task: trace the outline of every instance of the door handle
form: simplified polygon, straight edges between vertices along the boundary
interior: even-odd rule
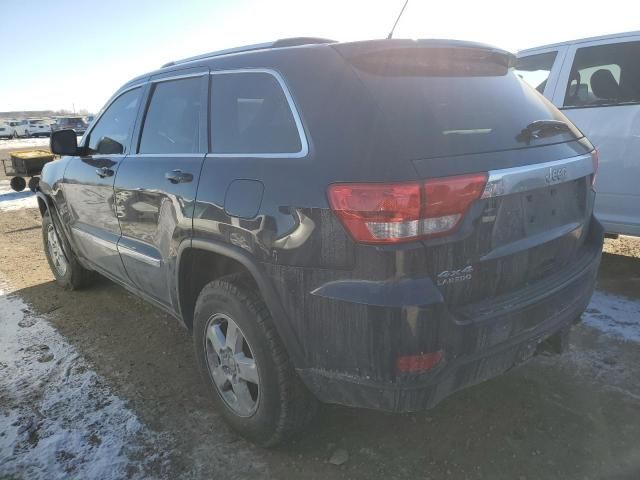
[[[178,169],[176,169],[165,173],[165,178],[170,182],[174,184],[183,183],[190,183],[193,179],[193,175],[189,173],[184,172]]]
[[[114,176],[115,171],[107,167],[103,167],[101,168],[96,169],[96,174],[100,177],[102,178]]]

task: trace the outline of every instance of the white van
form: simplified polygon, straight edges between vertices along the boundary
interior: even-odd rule
[[[608,233],[640,236],[640,32],[631,32],[566,42],[519,51],[516,73],[533,86],[575,123],[599,150],[600,165],[596,186],[596,214]]]

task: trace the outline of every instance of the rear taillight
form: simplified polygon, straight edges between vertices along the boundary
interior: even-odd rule
[[[592,182],[592,186],[594,186],[596,181],[597,174],[599,167],[599,157],[598,150],[594,149],[591,153],[592,160],[593,166]]]
[[[360,183],[346,183],[330,185],[328,192],[329,202],[332,209],[355,240],[362,243],[385,244],[404,242],[422,238],[434,237],[452,233],[460,223],[472,203],[480,197],[486,184],[487,177],[485,173],[431,179],[422,183],[417,182],[392,184]]]
[[[424,353],[417,355],[399,357],[396,362],[396,370],[401,373],[421,373],[432,369],[441,363],[444,358],[444,351],[440,350],[435,352]]]

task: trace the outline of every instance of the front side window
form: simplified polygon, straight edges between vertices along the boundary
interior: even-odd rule
[[[516,74],[539,92],[543,93],[557,54],[557,51],[550,52],[523,57],[518,59],[515,70]]]
[[[564,107],[582,107],[608,105],[615,105],[640,102],[640,42],[630,42],[581,48],[577,50],[565,94]]]
[[[202,77],[196,77],[158,83],[154,87],[150,103],[146,114],[138,153],[195,153],[199,151],[200,114],[202,101],[201,94]]]
[[[240,72],[213,75],[211,102],[211,141],[213,153],[226,154],[285,154],[300,153],[302,149],[301,139],[294,118],[293,114],[281,85],[273,75],[263,72]]]
[[[103,114],[95,125],[90,134],[88,147],[90,155],[97,154],[121,154],[125,153],[127,143],[135,121],[141,96],[141,88],[136,88],[123,94],[112,103]]]

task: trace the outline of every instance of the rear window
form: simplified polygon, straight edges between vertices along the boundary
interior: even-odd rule
[[[81,118],[63,118],[62,119],[58,119],[58,123],[62,125],[67,125],[78,124],[83,123]]]
[[[379,107],[379,117],[374,119],[376,131],[389,132],[399,149],[412,159],[439,157],[504,150],[569,141],[581,136],[577,128],[523,141],[522,130],[536,120],[559,120],[570,123],[555,107],[513,72],[512,61],[509,55],[497,51],[474,48],[412,48],[398,54],[397,49],[388,49],[352,56],[349,60]]]

